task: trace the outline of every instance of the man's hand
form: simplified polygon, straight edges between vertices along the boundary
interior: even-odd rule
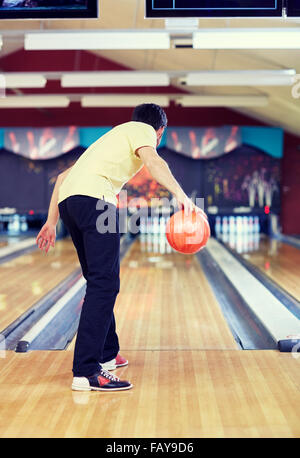
[[[45,250],[46,254],[49,250],[51,245],[54,248],[56,236],[56,225],[52,224],[51,223],[47,221],[43,226],[38,235],[37,234],[36,242],[41,251]]]
[[[178,203],[179,209],[184,210],[185,215],[187,215],[194,212],[199,213],[207,219],[207,215],[206,214],[201,208],[196,206],[193,201],[189,198],[183,193],[180,193],[180,194],[176,199]]]

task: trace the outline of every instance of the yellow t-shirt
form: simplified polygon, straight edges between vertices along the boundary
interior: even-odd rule
[[[75,163],[59,188],[58,204],[69,196],[76,195],[85,195],[97,198],[102,199],[115,205],[117,204],[117,196],[125,183],[127,182],[142,168],[143,164],[140,158],[135,153],[138,148],[145,146],[150,146],[156,149],[157,141],[157,136],[154,128],[146,123],[132,121],[116,126],[100,138],[90,146],[86,150]]]

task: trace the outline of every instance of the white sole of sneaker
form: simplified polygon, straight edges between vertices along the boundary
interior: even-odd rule
[[[116,370],[118,368],[123,367],[128,365],[128,362],[127,362],[123,364],[113,365],[109,365],[105,363],[101,364],[102,368],[109,371]]]
[[[77,391],[103,391],[107,392],[116,391],[121,391],[130,389],[133,387],[132,383],[130,386],[126,387],[112,389],[108,389],[95,387],[85,387],[74,384],[72,384],[72,390]]]
[[[101,366],[104,370],[109,371],[111,371],[117,369],[117,367],[115,366],[111,366],[103,364]]]

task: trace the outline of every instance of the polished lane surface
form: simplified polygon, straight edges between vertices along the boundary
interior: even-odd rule
[[[29,253],[15,257],[11,260],[0,264],[0,329],[2,330],[10,324],[31,307],[35,303],[53,289],[69,275],[79,267],[76,253],[70,239],[56,241],[55,249],[50,249],[47,255],[37,249]]]
[[[233,235],[227,238],[225,243],[242,256],[245,260],[249,262],[281,287],[298,301],[300,301],[300,273],[299,269],[300,263],[300,249],[287,244],[279,240],[271,238],[263,234],[261,235],[258,234],[250,236],[245,234],[238,237]]]

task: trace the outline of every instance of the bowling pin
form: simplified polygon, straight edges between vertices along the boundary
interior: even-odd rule
[[[250,216],[249,219],[249,227],[248,225],[249,229],[249,232],[252,233],[253,233],[253,216]]]
[[[13,217],[11,231],[12,234],[16,235],[20,233],[20,219],[19,215],[14,215]]]
[[[158,217],[154,217],[153,220],[153,232],[154,234],[158,234],[160,230],[159,227],[159,219]]]
[[[141,217],[140,220],[140,232],[141,234],[145,234],[147,231],[146,223],[146,219],[145,217]]]
[[[165,234],[166,226],[166,220],[164,216],[163,215],[160,219],[160,234]]]
[[[259,217],[257,216],[254,217],[254,222],[253,229],[255,233],[259,233],[260,232],[260,228]]]
[[[228,232],[228,218],[226,215],[224,218],[223,216],[222,223],[222,232],[223,234],[227,234]]]
[[[236,231],[236,221],[234,216],[230,216],[229,219],[229,232],[230,234],[234,234]]]
[[[253,232],[249,232],[248,235],[248,251],[252,252],[254,248],[254,236]]]
[[[247,234],[249,232],[248,229],[249,229],[248,226],[248,218],[247,216],[243,216],[243,233]]]
[[[221,233],[221,217],[219,216],[216,217],[215,225],[215,229],[216,237],[219,238]]]
[[[21,227],[21,231],[24,232],[26,232],[28,230],[28,226],[27,221],[25,216],[22,216],[20,219],[21,226],[19,227]]]
[[[148,230],[146,230],[147,234],[151,234],[151,218],[149,217],[147,217],[147,225],[146,229]]]
[[[236,220],[236,231],[238,234],[242,234],[243,232],[243,221],[241,216],[238,216]]]
[[[12,219],[10,216],[8,219],[7,230],[9,234],[11,233],[12,229]]]

